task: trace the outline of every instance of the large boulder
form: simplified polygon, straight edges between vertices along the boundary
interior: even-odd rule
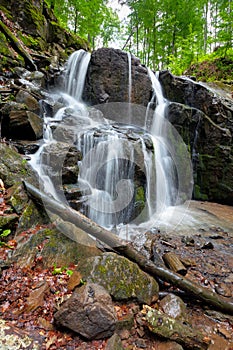
[[[141,303],[145,303],[149,304],[158,297],[159,288],[157,283],[151,276],[140,270],[138,266],[134,263],[125,258],[114,253],[105,253],[100,256],[93,257],[81,262],[77,269],[81,273],[83,280],[93,283],[96,283],[101,285],[117,300],[137,299]]]
[[[90,62],[87,74],[84,92],[84,100],[93,105],[108,102],[129,102],[146,106],[147,105],[152,93],[152,87],[148,72],[146,67],[141,65],[139,60],[132,55],[131,59],[132,89],[131,96],[131,100],[129,97],[129,69],[127,53],[120,50],[109,48],[101,48],[92,53]]]
[[[18,246],[13,256],[13,259],[18,267],[31,267],[38,257],[38,246],[41,247],[39,254],[41,258],[39,264],[44,268],[50,268],[54,266],[68,266],[71,264],[77,264],[79,261],[88,257],[95,256],[101,253],[100,250],[95,247],[95,242],[90,239],[83,231],[68,223],[65,223],[58,225],[59,229],[51,228],[48,227],[40,230],[35,234],[28,235],[27,239],[22,240],[21,233],[17,234],[16,238],[18,242]]]
[[[80,334],[88,339],[99,339],[109,337],[113,335],[116,326],[117,318],[111,298],[107,291],[102,287],[96,284],[88,283],[83,286],[75,290],[72,295],[61,307],[54,315],[57,324],[67,327]]]
[[[179,77],[173,76],[170,72],[166,71],[160,73],[160,79],[166,98],[171,102],[168,107],[167,114],[167,118],[176,128],[184,140],[189,149],[193,164],[194,176],[194,199],[208,200],[220,202],[233,205],[233,153],[232,149],[233,139],[233,101],[227,98],[224,98],[212,89],[208,89],[208,87],[184,77]]]

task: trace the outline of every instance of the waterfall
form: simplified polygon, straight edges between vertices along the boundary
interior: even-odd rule
[[[175,187],[174,168],[173,160],[171,156],[168,151],[166,143],[168,139],[165,121],[165,113],[167,104],[167,100],[163,97],[162,89],[158,79],[158,75],[151,74],[151,71],[149,69],[149,74],[152,82],[152,86],[156,97],[157,103],[154,113],[151,131],[154,146],[155,156],[156,182],[156,212],[159,213],[165,210],[165,209],[173,204],[173,192]]]
[[[168,221],[170,208],[176,204],[178,192],[177,188],[178,176],[174,156],[172,152],[173,146],[169,137],[171,131],[167,126],[165,115],[168,102],[164,97],[158,78],[149,68],[148,73],[151,80],[153,95],[144,114],[140,125],[130,117],[134,115],[131,102],[132,88],[131,54],[127,54],[128,60],[128,104],[124,116],[128,123],[118,125],[112,120],[106,120],[100,109],[87,107],[83,102],[82,97],[90,55],[86,52],[81,50],[72,54],[67,62],[64,91],[57,95],[57,100],[62,99],[63,105],[54,116],[48,117],[44,112],[44,143],[31,162],[35,168],[40,168],[39,172],[41,179],[43,190],[60,200],[46,166],[40,163],[43,156],[43,150],[46,146],[60,141],[67,142],[67,137],[71,145],[76,145],[77,149],[81,151],[83,159],[79,163],[79,173],[77,185],[83,194],[81,204],[80,211],[93,220],[104,227],[112,229],[123,235],[127,224],[127,233],[136,226],[145,230],[159,224],[164,218]],[[61,169],[64,159],[57,159]],[[150,106],[155,107],[152,114]],[[56,124],[56,130],[52,131]],[[137,124],[132,126],[132,122]],[[62,184],[60,179],[60,189]]]
[[[128,63],[128,100],[129,104],[131,103],[132,87],[132,64],[131,55],[128,51],[127,53]]]
[[[65,79],[66,81],[66,90],[67,94],[75,98],[75,100],[79,102],[82,101],[82,96],[86,75],[86,74],[90,59],[90,53],[87,52],[81,49],[81,50],[75,52],[71,54],[70,58],[68,60],[67,67],[67,71]]]

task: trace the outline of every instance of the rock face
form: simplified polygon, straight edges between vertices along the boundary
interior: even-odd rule
[[[52,10],[48,8],[46,2],[41,0],[23,0],[17,3],[17,7],[14,0],[3,0],[1,3],[1,11],[0,13],[1,21],[11,30],[13,41],[9,42],[3,33],[0,34],[2,49],[1,53],[3,58],[0,64],[1,68],[10,64],[12,66],[19,66],[19,64],[26,67],[27,63],[19,53],[16,46],[15,47],[14,42],[22,47],[26,48],[26,47],[30,48],[30,52],[38,68],[49,66],[51,62],[53,66],[57,66],[60,61],[64,61],[71,52],[80,48],[88,49],[87,43],[80,38],[68,32],[60,26]],[[11,47],[13,45],[16,50],[14,52]]]
[[[177,129],[180,134],[183,138],[190,151],[193,163],[194,173],[194,199],[208,200],[220,202],[233,205],[233,154],[232,150],[233,136],[233,104],[231,99],[223,99],[217,92],[209,90],[208,88],[189,79],[180,77],[176,77],[166,71],[160,73],[160,78],[166,98],[172,102],[168,108],[167,118]]]
[[[75,290],[70,298],[65,302],[54,316],[57,323],[61,325],[69,328],[88,339],[99,339],[112,336],[114,332],[117,320],[116,314],[110,296],[104,288],[98,285],[90,283],[88,283],[83,286]]]
[[[2,132],[5,137],[10,138],[21,140],[36,140],[41,138],[43,134],[43,121],[38,115],[31,111],[26,110],[26,105],[12,102],[9,107],[11,111],[4,109],[2,110],[3,118],[2,128]]]
[[[167,111],[167,117],[179,132],[187,146],[192,159],[194,174],[194,188],[193,195],[194,199],[215,201],[233,205],[233,159],[232,146],[233,124],[233,103],[229,97],[224,98],[203,85],[184,77],[176,77],[167,71],[162,71],[159,76],[165,97],[170,101]],[[92,53],[87,75],[83,97],[85,101],[92,105],[97,104],[108,105],[108,102],[129,102],[129,86],[128,57],[126,53],[116,49],[98,49]],[[132,57],[132,86],[131,103],[147,106],[152,93],[150,79],[146,68],[140,65],[138,60]],[[120,122],[125,119],[121,116]],[[116,115],[113,120],[117,120]]]
[[[129,102],[129,80],[128,57],[126,52],[119,50],[108,48],[103,48],[97,50],[92,53],[91,59],[88,70],[87,75],[84,93],[84,100],[93,105],[108,102]],[[131,69],[132,75],[132,85],[131,102],[135,104],[146,106],[151,97],[152,91],[151,82],[148,75],[147,69],[141,65],[139,60],[132,55],[132,65]]]

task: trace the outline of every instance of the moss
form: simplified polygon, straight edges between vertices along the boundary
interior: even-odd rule
[[[130,298],[137,298],[141,302],[150,303],[158,291],[158,286],[154,279],[140,270],[138,266],[127,259],[123,257],[120,257],[113,253],[105,253],[98,257],[88,259],[80,264],[78,269],[84,279],[89,282],[98,283],[108,290],[113,297],[118,300],[124,300]]]
[[[7,11],[7,8],[1,5],[0,6],[0,11],[2,11],[6,17],[10,20],[12,20],[12,15],[8,9]]]
[[[23,34],[20,32],[19,31],[18,36],[22,41],[24,44],[25,45],[31,48],[37,49],[40,45],[38,44],[40,44],[40,40],[36,38],[31,36],[32,35],[27,35]]]
[[[194,187],[194,199],[199,200],[207,201],[208,199],[208,195],[203,193],[201,193],[201,189],[199,185],[197,184],[195,184]]]
[[[95,256],[99,254],[99,250],[94,247],[88,247],[80,244],[70,239],[62,233],[55,229],[48,226],[48,227],[39,230],[30,237],[26,243],[17,249],[14,259],[17,262],[18,266],[30,266],[34,262],[36,257],[38,254],[38,248],[39,244],[42,247],[39,253],[41,255],[42,259],[41,263],[44,268],[49,268],[56,264],[56,266],[68,266],[71,264],[77,264],[81,259],[85,259],[91,256]]]

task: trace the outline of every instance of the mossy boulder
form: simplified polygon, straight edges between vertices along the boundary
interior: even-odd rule
[[[0,169],[0,177],[4,182],[6,189],[14,185],[18,182],[19,183],[26,179],[32,181],[33,179],[36,180],[36,176],[35,174],[27,162],[23,159],[21,155],[17,153],[14,147],[9,146],[4,143],[0,143],[0,152],[1,156]]]
[[[150,276],[144,272],[134,263],[125,258],[114,253],[105,253],[100,256],[90,258],[80,263],[77,270],[81,273],[83,280],[99,284],[103,286],[112,296],[116,300],[136,299],[141,303],[151,304],[151,302],[157,298],[159,289],[157,282]]]
[[[45,268],[49,268],[55,266],[68,266],[71,264],[77,264],[81,260],[91,256],[95,256],[101,253],[95,246],[88,246],[85,241],[84,244],[79,243],[72,240],[62,233],[55,228],[48,227],[39,230],[34,233],[28,236],[28,240],[21,243],[21,238],[20,233],[16,238],[19,242],[18,248],[13,257],[19,267],[31,267],[36,260],[38,256],[41,256],[40,264]],[[38,246],[40,248],[38,251]]]
[[[8,214],[3,216],[0,216],[0,230],[9,229],[11,229],[10,230],[15,228],[15,225],[18,219],[18,215],[13,213],[12,214]]]

